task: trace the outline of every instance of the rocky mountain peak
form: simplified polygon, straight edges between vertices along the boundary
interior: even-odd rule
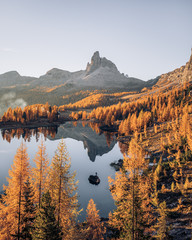
[[[91,64],[96,65],[100,65],[101,61],[101,60],[100,56],[99,51],[96,51],[93,55],[91,59]]]
[[[100,51],[96,51],[93,55],[91,59],[91,63],[88,63],[87,66],[86,71],[86,75],[89,75],[90,74],[99,68],[102,67],[104,68],[107,67],[114,71],[118,71],[118,70],[115,64],[109,60],[104,57],[105,58],[101,58],[99,52]]]
[[[191,55],[190,58],[189,63],[192,67],[192,47],[191,49]]]

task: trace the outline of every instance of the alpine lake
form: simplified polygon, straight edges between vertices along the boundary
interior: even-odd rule
[[[80,209],[83,209],[79,218],[79,221],[84,221],[86,217],[86,207],[91,197],[96,204],[97,208],[99,211],[100,217],[108,217],[109,212],[116,208],[109,189],[108,176],[115,178],[115,168],[109,164],[123,158],[123,153],[124,146],[116,141],[115,133],[102,132],[97,125],[80,122],[76,123],[72,122],[66,122],[64,125],[49,127],[44,127],[33,129],[17,129],[1,130],[0,139],[0,192],[3,192],[3,185],[7,185],[7,178],[9,175],[9,169],[11,169],[16,152],[22,141],[26,144],[31,166],[35,167],[33,160],[38,150],[41,138],[45,140],[46,150],[50,162],[50,164],[61,138],[64,139],[71,161],[71,172],[76,172],[76,179],[78,182],[78,192]],[[90,175],[95,175],[97,172],[100,182],[98,185],[92,184],[88,181]]]

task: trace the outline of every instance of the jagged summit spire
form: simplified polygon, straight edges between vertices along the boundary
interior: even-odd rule
[[[191,50],[191,54],[189,62],[192,64],[192,47]]]
[[[105,58],[101,58],[99,52],[100,51],[95,51],[91,59],[91,63],[88,63],[87,66],[86,71],[86,75],[88,75],[95,71],[96,70],[100,67],[107,67],[116,71],[118,71],[118,70],[115,64],[113,63],[109,60],[104,57]]]
[[[94,52],[93,57],[96,56],[94,57],[99,57],[100,59],[100,55],[99,51],[95,51],[97,52]],[[192,49],[191,50],[192,52]]]

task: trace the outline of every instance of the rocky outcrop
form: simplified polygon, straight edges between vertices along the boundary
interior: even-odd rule
[[[117,172],[118,171],[120,170],[121,167],[122,169],[123,163],[123,159],[120,159],[116,162],[114,162],[110,163],[110,166],[114,168]]]
[[[93,55],[91,59],[91,63],[88,63],[87,66],[86,71],[86,75],[89,75],[90,74],[99,68],[102,67],[104,68],[107,67],[111,70],[115,71],[119,71],[118,70],[115,64],[109,60],[104,57],[105,58],[101,58],[99,53],[97,50]]]
[[[183,73],[183,81],[192,81],[192,48],[191,50],[191,56],[189,62],[186,63]]]
[[[185,81],[187,82],[192,81],[192,51],[191,54],[189,61],[186,64],[186,65],[180,67],[171,72],[164,74],[162,74],[157,83],[156,86],[157,87],[164,85],[176,85],[184,83]]]

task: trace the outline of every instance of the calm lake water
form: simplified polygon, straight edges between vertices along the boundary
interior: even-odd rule
[[[76,178],[79,182],[78,187],[79,201],[80,205],[83,210],[80,217],[80,221],[84,220],[86,215],[86,209],[89,199],[92,198],[100,211],[100,217],[108,217],[108,213],[115,208],[114,202],[109,191],[108,176],[115,177],[115,170],[110,165],[110,163],[116,161],[121,158],[123,158],[123,156],[118,145],[112,137],[110,137],[110,143],[106,141],[106,135],[102,134],[98,134],[88,126],[83,127],[80,123],[76,127],[71,123],[66,123],[58,128],[57,132],[54,138],[47,136],[45,143],[50,162],[52,158],[59,142],[61,138],[64,138],[71,160],[71,171],[76,171]],[[3,184],[7,185],[6,177],[8,177],[8,172],[13,162],[14,156],[23,139],[21,136],[20,139],[13,137],[10,143],[6,140],[4,140],[0,134],[0,192],[3,188]],[[33,159],[38,149],[39,142],[37,139],[36,135],[30,137],[30,141],[25,141],[26,144],[31,166],[34,166]],[[101,181],[99,185],[93,185],[88,182],[88,177],[95,174],[96,171]],[[43,134],[39,132],[38,137],[39,139],[44,138]]]

